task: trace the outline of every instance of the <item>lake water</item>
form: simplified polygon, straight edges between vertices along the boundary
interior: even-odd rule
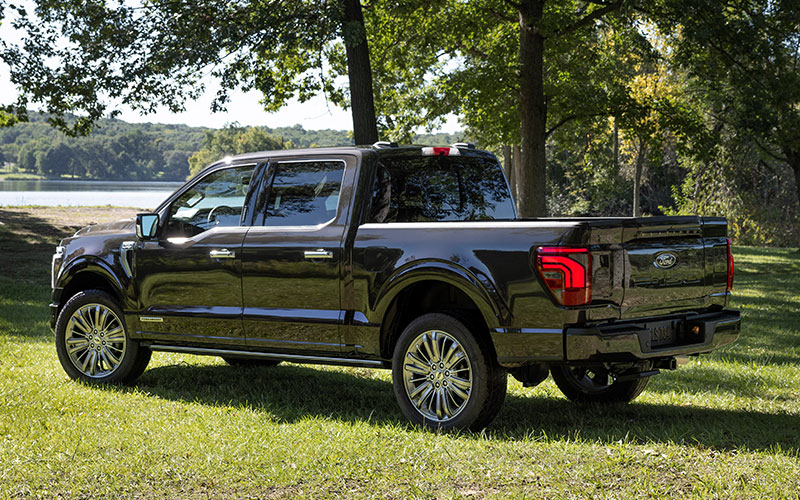
[[[183,184],[178,182],[132,182],[110,181],[79,181],[49,180],[39,181],[5,180],[0,182],[0,206],[38,205],[51,206],[102,206],[106,205],[147,209],[153,209]]]

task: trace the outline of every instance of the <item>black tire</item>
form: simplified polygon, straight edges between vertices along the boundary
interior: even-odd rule
[[[223,356],[222,359],[228,364],[235,367],[270,367],[278,365],[281,361],[272,359],[243,358],[242,358]]]
[[[86,290],[78,293],[69,299],[62,309],[56,322],[55,335],[56,350],[60,362],[67,375],[73,379],[93,383],[125,383],[133,381],[141,375],[146,368],[151,356],[151,351],[129,337],[122,309],[112,296],[101,290]]]
[[[478,431],[490,423],[498,413],[505,398],[507,385],[507,372],[497,364],[490,344],[478,338],[465,322],[447,314],[431,313],[417,318],[408,325],[400,336],[394,349],[392,374],[395,396],[402,412],[412,423],[432,429]],[[431,355],[431,350],[440,353]]]
[[[626,403],[632,401],[642,393],[649,381],[649,377],[643,377],[631,380],[617,381],[607,369],[564,365],[556,365],[551,367],[551,373],[556,384],[563,394],[569,399],[576,402],[609,403]]]

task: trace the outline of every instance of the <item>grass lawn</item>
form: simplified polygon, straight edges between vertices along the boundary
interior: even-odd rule
[[[719,352],[696,359],[674,372],[661,372],[633,404],[607,407],[570,404],[550,380],[530,390],[510,378],[508,398],[499,416],[482,434],[448,435],[421,431],[409,426],[394,403],[389,371],[285,364],[272,368],[232,368],[217,359],[155,352],[149,370],[131,387],[94,387],[70,381],[58,364],[48,323],[49,259],[58,238],[91,221],[106,221],[133,215],[134,210],[103,208],[0,208],[0,498],[337,498],[725,498],[798,498],[800,483],[800,254],[790,249],[736,248],[735,306],[743,311],[745,330],[737,343]]]

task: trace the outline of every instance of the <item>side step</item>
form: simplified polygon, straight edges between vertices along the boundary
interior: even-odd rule
[[[384,367],[383,362],[378,360],[371,360],[352,358],[345,358],[305,355],[268,353],[248,351],[181,346],[157,344],[146,346],[153,351],[183,353],[199,355],[221,356],[222,357],[227,356],[240,358],[261,359],[268,359],[286,361],[304,364],[320,364],[369,367],[380,368]]]

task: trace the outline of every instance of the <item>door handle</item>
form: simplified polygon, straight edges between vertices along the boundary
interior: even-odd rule
[[[304,251],[304,258],[309,260],[316,259],[333,259],[333,251],[327,251],[323,249],[318,249],[316,250],[308,250]]]
[[[228,259],[235,258],[235,252],[230,251],[226,249],[219,250],[211,250],[209,254],[211,258],[216,259]]]

